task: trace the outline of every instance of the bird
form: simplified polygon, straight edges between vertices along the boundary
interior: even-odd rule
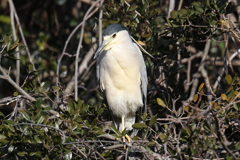
[[[109,110],[116,128],[121,132],[125,129],[128,131],[134,130],[132,126],[136,121],[136,114],[141,115],[145,111],[147,98],[147,87],[148,83],[146,67],[144,59],[142,53],[137,44],[133,42],[130,35],[126,28],[122,24],[116,23],[108,26],[103,32],[103,42],[98,48],[94,55],[94,59],[97,59],[96,64],[96,72],[101,91],[105,94]]]

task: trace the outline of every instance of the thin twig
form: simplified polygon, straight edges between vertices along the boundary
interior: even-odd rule
[[[10,5],[9,4],[10,8],[10,11],[11,25],[12,30],[13,34],[13,38],[15,42],[17,40],[17,36],[16,32],[15,23],[14,19],[15,11],[14,5],[12,0],[8,0]],[[16,84],[19,85],[20,83],[20,60],[17,60],[16,63]],[[19,47],[17,45],[16,49],[17,53],[15,55],[17,59],[20,59]]]
[[[237,160],[237,158],[228,147],[225,141],[224,140],[223,136],[224,136],[222,132],[221,131],[221,127],[219,123],[219,119],[218,119],[216,114],[212,112],[212,114],[215,120],[217,128],[218,133],[218,137],[221,143],[228,153],[236,160]]]
[[[180,10],[182,6],[183,0],[181,0],[179,1],[178,10]]]
[[[82,22],[76,26],[67,39],[64,46],[61,56],[58,58],[57,63],[56,78],[56,86],[60,85],[59,84],[59,75],[60,67],[62,59],[64,56],[68,45],[70,41],[70,40],[75,33],[83,24],[83,22]],[[96,9],[90,13],[85,20],[89,19],[92,15],[98,11],[98,9]],[[57,91],[57,95],[56,98],[58,103],[60,102],[59,97],[59,91]]]
[[[80,148],[75,145],[72,146],[82,155],[86,158],[87,158],[87,155],[82,152],[81,149],[78,149]]]
[[[196,93],[196,91],[197,89],[200,76],[200,73],[203,68],[205,64],[205,60],[207,57],[209,51],[210,45],[211,40],[208,40],[205,46],[204,53],[203,51],[203,56],[199,67],[197,73],[195,73],[193,78],[193,80],[194,78],[193,83],[190,95],[188,99],[188,100],[192,100],[194,96]]]
[[[88,64],[92,59],[93,56],[95,52],[94,52],[93,48],[95,48],[97,47],[97,44],[93,44],[93,47],[91,47],[91,48],[87,53],[83,60],[82,60],[81,64],[78,69],[78,77],[82,75],[84,70],[88,71],[86,70],[88,70],[88,67],[89,69],[91,65],[88,66]],[[72,92],[74,88],[74,84],[75,74],[71,79],[69,83],[67,85],[65,91],[64,89],[64,93],[68,94]]]
[[[82,46],[82,42],[83,38],[84,30],[85,23],[89,14],[92,10],[98,3],[102,1],[103,0],[99,0],[94,3],[93,4],[88,10],[85,15],[82,22],[81,31],[80,36],[81,34],[79,41],[76,53],[75,66],[75,81],[74,79],[75,85],[75,91],[74,98],[76,102],[78,98],[78,61],[80,53],[80,50]]]
[[[215,82],[213,87],[213,91],[216,91],[217,88],[220,83],[220,81],[227,67],[227,58],[224,58],[224,65]],[[228,42],[229,35],[227,34],[223,34],[223,36],[225,40],[226,44],[225,42],[225,48],[224,57],[226,57],[227,53],[226,54],[227,50],[229,41]],[[230,59],[229,62],[231,63]]]
[[[31,96],[18,85],[14,82],[11,78],[4,70],[0,65],[0,70],[3,74],[3,76],[0,76],[1,79],[4,79],[7,80],[11,85],[12,83],[13,87],[15,87],[19,92],[25,96],[26,96],[26,98],[32,102],[32,101],[36,101],[36,99],[35,98]]]
[[[99,30],[98,36],[99,34],[99,41],[98,39],[99,43],[99,47],[102,42],[102,23],[103,11],[101,8],[99,12],[99,16],[98,23],[99,27],[98,32]],[[100,7],[102,7],[104,0],[100,2]]]
[[[142,16],[138,11],[134,10],[134,11],[139,17],[143,17]],[[131,7],[131,5],[125,0],[124,1],[124,3],[129,7]],[[147,20],[146,22],[149,24],[151,23]]]

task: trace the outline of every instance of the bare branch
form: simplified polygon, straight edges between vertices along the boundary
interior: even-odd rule
[[[78,75],[78,60],[80,53],[80,48],[82,47],[82,43],[84,31],[85,21],[86,21],[88,16],[91,11],[98,3],[102,1],[103,0],[99,0],[94,3],[93,4],[88,10],[83,19],[82,24],[81,32],[78,47],[76,52],[75,67],[75,81],[74,79],[75,85],[75,91],[74,98],[77,102],[78,96],[78,77],[77,79]],[[98,10],[97,8],[96,11]]]
[[[208,40],[205,46],[204,53],[203,51],[203,56],[199,67],[197,73],[196,72],[193,78],[193,85],[191,91],[191,93],[188,99],[188,100],[192,100],[194,96],[196,93],[196,91],[197,89],[200,76],[200,73],[204,66],[206,58],[207,58],[208,53],[210,46],[210,44],[211,40]]]
[[[168,17],[170,17],[170,13],[174,10],[175,4],[175,0],[170,0],[169,3],[168,13]]]
[[[61,55],[58,60],[57,66],[56,77],[56,86],[60,85],[59,84],[59,72],[62,59],[65,54],[67,46],[68,46],[70,40],[74,34],[83,24],[83,22],[82,22],[77,26],[76,26],[74,30],[71,33],[66,41]],[[85,16],[88,16],[84,18],[85,20],[85,21],[91,17],[92,15],[98,11],[98,9],[96,9],[89,14],[85,14]],[[59,104],[59,92],[57,92],[57,101]],[[94,3],[96,6],[97,2],[100,3],[98,2],[102,0],[98,0],[98,1]]]
[[[14,19],[15,11],[14,5],[12,0],[8,0],[10,5],[10,9],[11,25],[13,33],[13,38],[15,42],[17,40],[17,36],[16,32],[15,23]],[[20,61],[18,60],[16,62],[16,84],[19,85],[20,81]],[[17,59],[21,59],[20,58],[19,47],[16,48],[17,53],[15,55]]]
[[[36,101],[36,99],[35,98],[31,96],[18,85],[14,82],[11,78],[4,70],[0,65],[0,70],[3,74],[5,76],[0,76],[1,79],[5,79],[6,80],[11,84],[14,86],[12,87],[15,87],[19,92],[25,96],[26,96],[27,99],[31,101]]]
[[[95,52],[94,52],[93,48],[96,48],[97,46],[97,44],[94,44],[93,46],[88,52],[84,58],[78,69],[78,74],[77,79],[80,75],[84,74],[83,73],[85,69],[87,72],[87,68],[91,67],[89,66],[88,65],[88,64],[92,59],[93,56]],[[71,79],[69,83],[67,85],[65,91],[64,89],[64,93],[68,94],[72,92],[74,88],[74,84],[75,74]]]

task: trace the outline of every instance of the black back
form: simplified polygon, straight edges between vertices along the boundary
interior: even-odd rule
[[[105,30],[104,29],[103,36],[109,36],[114,33],[117,32],[124,30],[128,30],[121,24],[113,24],[109,25]]]

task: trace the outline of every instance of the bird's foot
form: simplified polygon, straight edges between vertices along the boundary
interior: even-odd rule
[[[128,143],[131,143],[132,140],[129,135],[126,134],[125,136],[128,141]]]
[[[128,143],[131,143],[132,139],[129,137],[130,136],[126,134],[126,135],[122,137],[123,142],[125,143],[126,141],[127,138]],[[126,150],[126,144],[124,144],[124,150]]]

